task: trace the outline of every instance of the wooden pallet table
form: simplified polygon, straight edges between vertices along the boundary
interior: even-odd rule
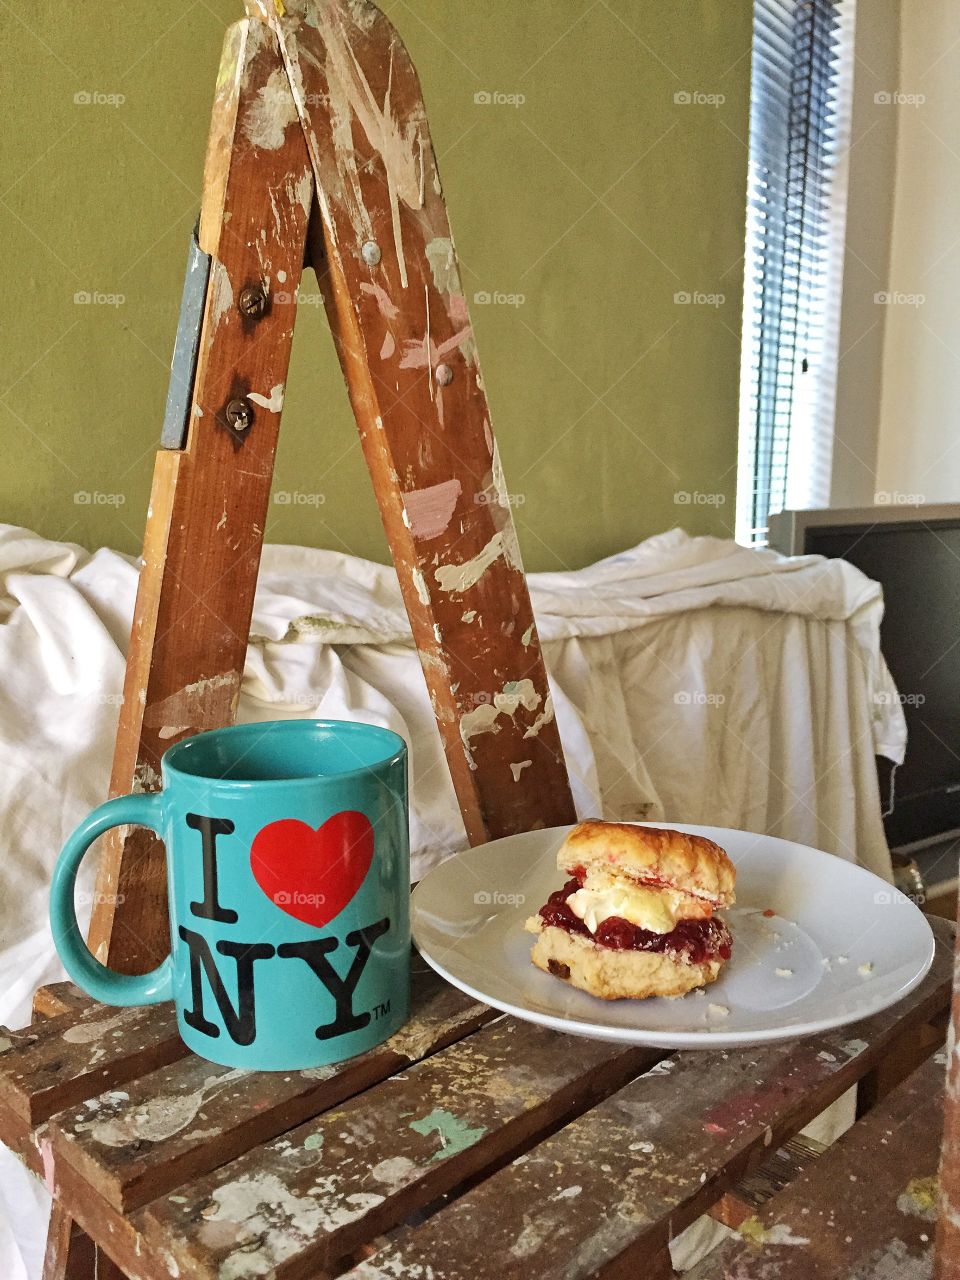
[[[168,1008],[115,1010],[89,1001],[45,999],[46,1020],[4,1036],[0,1067],[0,1136],[46,1181],[69,1216],[131,1280],[288,1280],[349,1274],[360,1280],[467,1280],[472,1277],[669,1276],[669,1239],[715,1205],[812,1118],[880,1063],[897,1037],[943,1015],[950,1004],[954,926],[936,920],[937,955],[929,977],[898,1006],[849,1027],[805,1040],[741,1051],[674,1054],[570,1037],[504,1016],[463,996],[416,961],[414,1015],[386,1045],[336,1067],[279,1074],[244,1072],[211,1065],[184,1050]],[[831,1150],[744,1226],[748,1263],[764,1238],[790,1254],[787,1235],[801,1237],[796,1187],[827,1169],[843,1170],[824,1185],[869,1198],[870,1189],[846,1184],[856,1146],[874,1138],[877,1151],[909,1116],[923,1129],[907,1157],[877,1163],[877,1197],[913,1196],[919,1206],[909,1248],[928,1247],[929,1176],[936,1170],[942,1067],[935,1060],[855,1127],[842,1146]],[[774,1274],[737,1265],[716,1276]]]

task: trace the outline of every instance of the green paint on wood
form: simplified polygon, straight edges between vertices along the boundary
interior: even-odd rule
[[[322,1149],[324,1142],[324,1137],[322,1133],[314,1133],[307,1136],[303,1144],[304,1149],[313,1151]]]
[[[471,1129],[465,1123],[449,1111],[438,1108],[420,1119],[412,1121],[409,1126],[413,1130],[425,1136],[435,1132],[438,1136],[441,1144],[440,1149],[430,1158],[434,1160],[444,1159],[468,1148],[479,1140],[487,1131],[485,1127]]]
[[[589,8],[576,0],[489,0],[472,6],[440,0],[380,0],[409,47],[420,72],[509,492],[528,569],[577,567],[680,522],[693,533],[728,534],[733,526],[741,292],[752,5],[710,0],[661,5],[612,0]],[[48,536],[139,553],[177,319],[188,236],[199,208],[203,159],[223,31],[243,10],[237,0],[212,0],[171,24],[168,5],[128,0],[122,23],[91,23],[86,5],[32,5],[23,23],[0,5],[3,46],[0,230],[8,307],[0,358],[0,521],[22,523]],[[270,505],[269,540],[331,547],[385,561],[386,545],[313,274],[303,280],[274,492],[309,496]],[[723,294],[719,306],[675,303],[675,294]],[[694,92],[725,97],[718,107],[681,101]],[[715,503],[674,501],[680,492],[719,495]]]

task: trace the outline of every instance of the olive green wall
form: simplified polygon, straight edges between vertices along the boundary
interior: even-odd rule
[[[752,5],[746,0],[385,0],[420,70],[469,298],[492,296],[472,307],[492,409],[528,568],[576,567],[680,522],[693,532],[731,533],[734,514],[739,333]],[[3,132],[0,141],[0,232],[4,269],[0,379],[0,521],[26,524],[48,536],[135,551],[139,546],[175,328],[187,238],[198,207],[205,136],[223,27],[242,13],[240,0],[127,0],[120,6],[21,0],[1,7]],[[332,348],[310,276],[304,281],[275,492],[268,539],[334,547],[384,559],[386,548]]]

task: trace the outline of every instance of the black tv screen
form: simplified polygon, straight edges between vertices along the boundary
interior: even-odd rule
[[[846,559],[883,586],[885,609],[881,630],[881,649],[902,697],[908,728],[907,759],[895,774],[893,811],[885,819],[888,840],[892,847],[912,844],[960,828],[960,521],[926,522],[906,520],[902,523],[807,527],[804,540],[806,553]]]

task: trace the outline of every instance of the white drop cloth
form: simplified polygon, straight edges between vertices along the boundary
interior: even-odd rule
[[[888,876],[889,860],[881,823],[874,754],[902,761],[906,733],[901,707],[879,651],[880,589],[847,563],[810,558],[792,559],[674,530],[582,571],[530,575],[530,586],[580,815],[701,822],[767,832],[818,846]],[[56,852],[75,823],[106,794],[137,575],[135,562],[117,553],[46,541],[16,526],[0,526],[0,1023],[23,1024],[35,986],[61,977],[46,922],[46,890]],[[265,551],[240,706],[241,720],[300,717],[357,718],[397,730],[411,746],[414,876],[466,842],[393,569],[329,551],[273,545]],[[6,1158],[0,1165],[0,1275],[37,1277],[36,1200]]]

